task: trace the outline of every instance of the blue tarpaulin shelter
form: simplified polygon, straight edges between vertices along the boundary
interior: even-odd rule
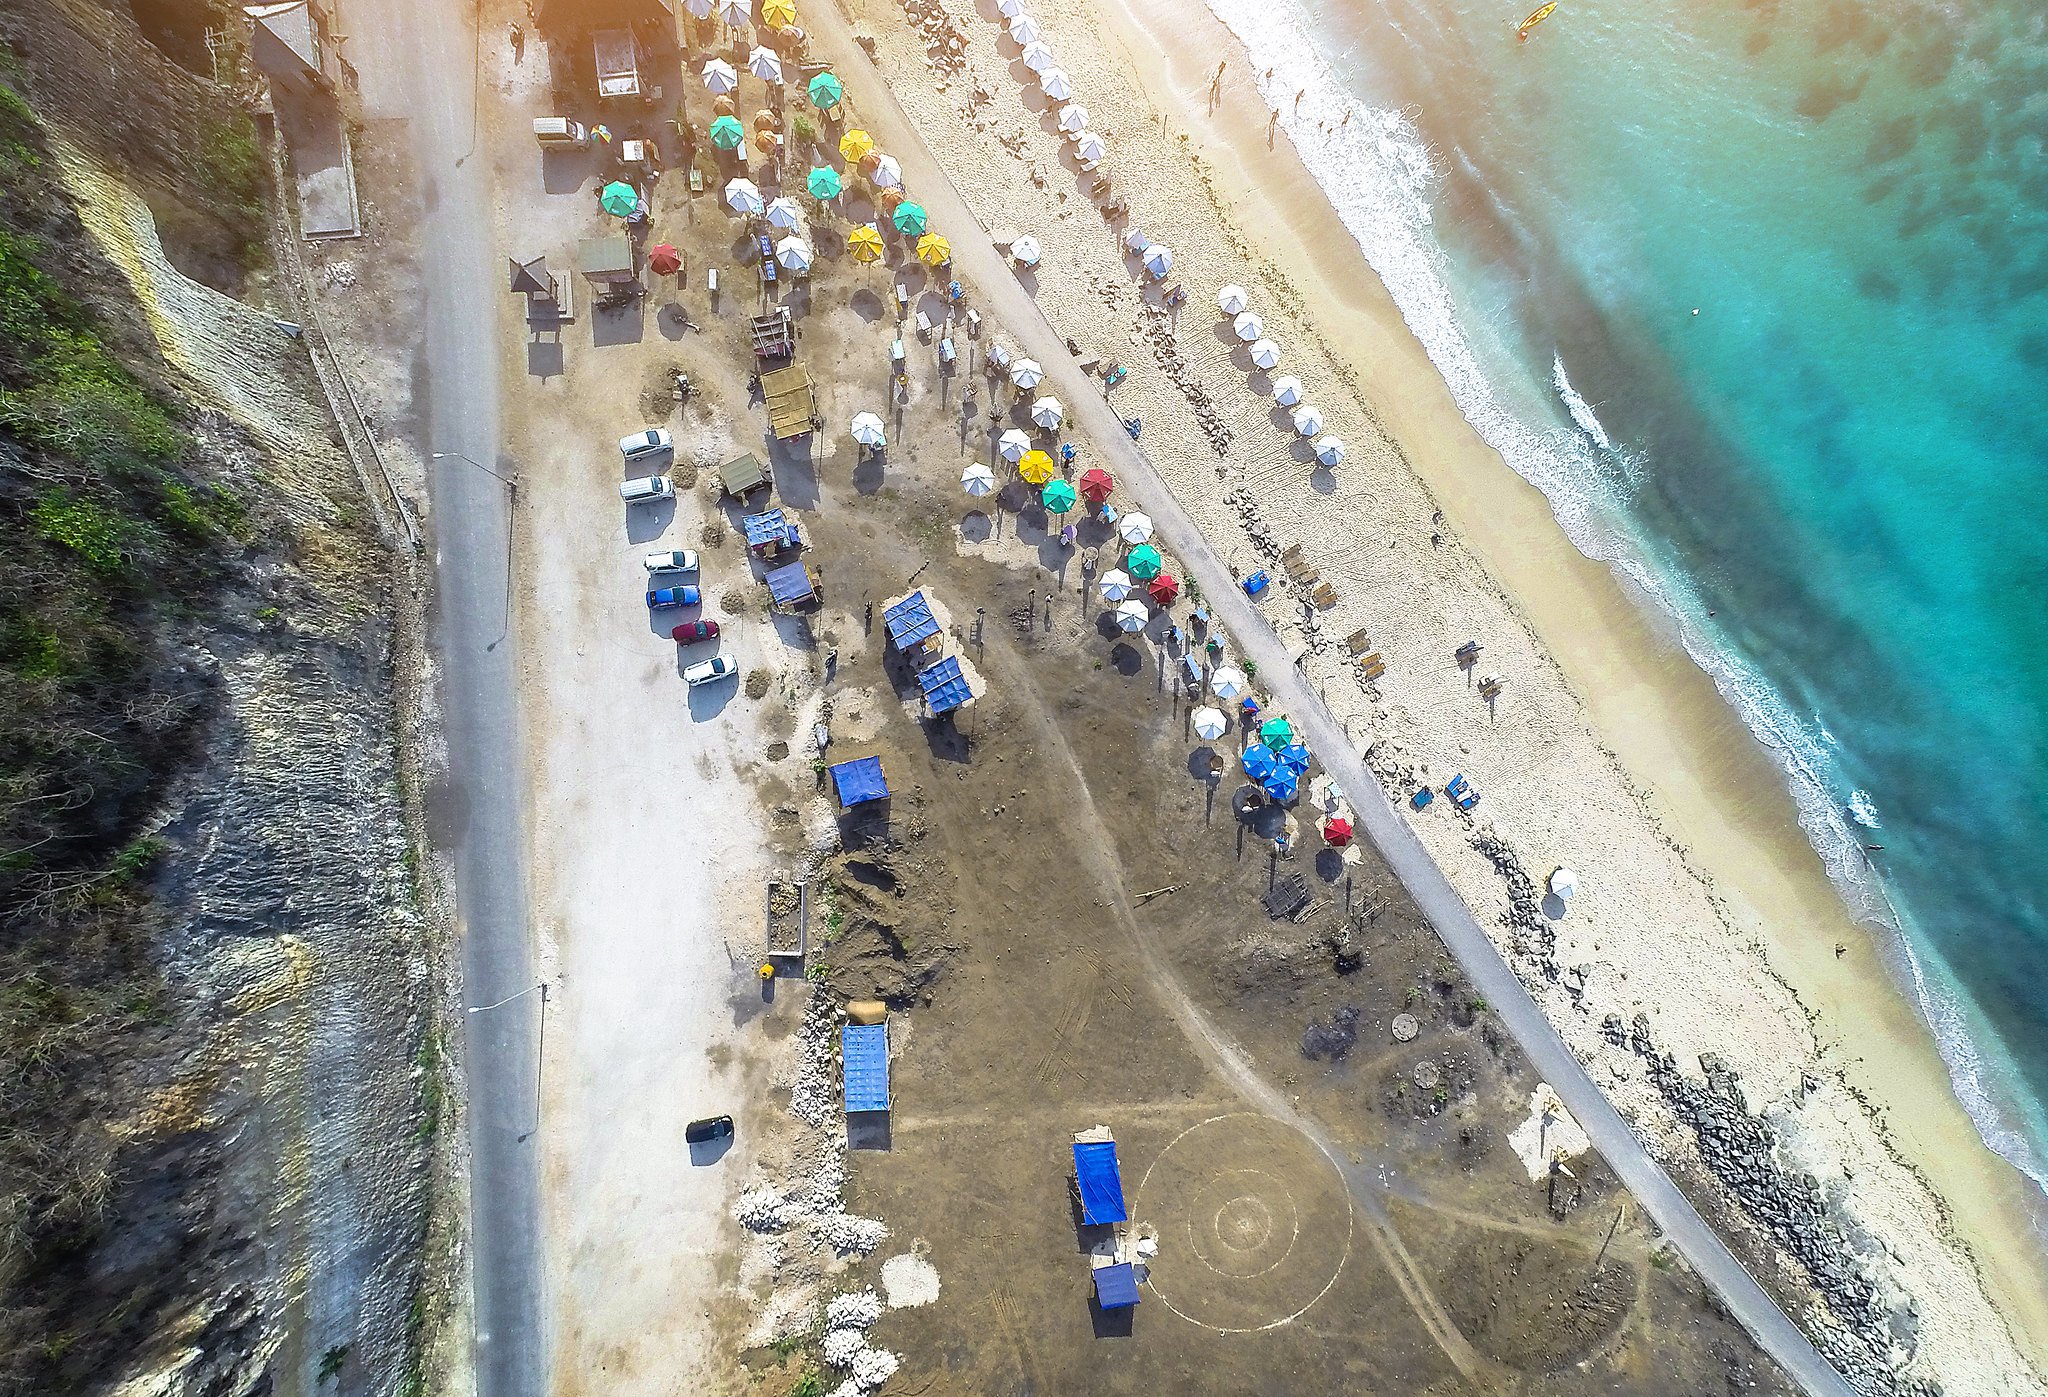
[[[795,545],[800,541],[796,524],[787,517],[782,509],[777,508],[743,517],[742,522],[749,549],[757,549]]]
[[[1077,1141],[1073,1146],[1077,1179],[1083,1207],[1083,1223],[1091,1225],[1128,1221],[1121,1185],[1115,1142],[1111,1141]]]
[[[842,1027],[842,1051],[845,1112],[888,1111],[890,1105],[887,1025],[883,1024],[869,1025],[847,1024]]]
[[[1247,776],[1256,781],[1265,781],[1278,770],[1278,760],[1272,752],[1262,744],[1255,743],[1245,749],[1242,758],[1243,767]]]
[[[889,637],[899,649],[908,652],[940,634],[940,627],[923,592],[919,589],[884,611],[884,619]]]
[[[795,562],[769,571],[765,576],[775,605],[790,605],[813,597],[813,585],[805,563]]]
[[[1133,1264],[1127,1262],[1094,1268],[1093,1275],[1098,1305],[1105,1310],[1133,1307],[1139,1303],[1140,1298]]]
[[[890,794],[884,777],[880,757],[870,756],[836,764],[829,768],[841,808],[845,808],[866,802],[887,798]]]
[[[961,707],[972,698],[972,693],[961,669],[957,657],[948,656],[918,673],[918,680],[927,703],[935,715]]]

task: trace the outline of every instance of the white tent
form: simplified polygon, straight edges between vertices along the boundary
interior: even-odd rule
[[[1277,366],[1281,358],[1280,347],[1270,339],[1261,339],[1250,346],[1250,359],[1258,369],[1269,370]]]
[[[748,24],[751,19],[751,5],[748,0],[717,0],[717,14],[722,23],[736,27]]]
[[[751,181],[743,178],[736,178],[728,182],[725,193],[727,204],[735,211],[751,215],[757,215],[763,212],[764,204],[759,190]]]
[[[1052,50],[1042,41],[1034,40],[1024,43],[1020,57],[1025,65],[1035,72],[1042,73],[1055,67],[1056,63]]]
[[[770,83],[780,83],[782,79],[782,62],[780,56],[774,51],[764,46],[756,45],[751,51],[748,60],[748,68],[753,74]]]
[[[1346,455],[1346,448],[1342,439],[1334,435],[1325,435],[1316,440],[1314,444],[1317,460],[1322,466],[1333,467],[1343,462]]]
[[[1021,235],[1010,244],[1011,257],[1019,264],[1026,267],[1036,266],[1042,256],[1042,249],[1037,239],[1029,235]]]
[[[861,412],[853,417],[850,430],[854,441],[864,447],[879,448],[886,445],[886,431],[882,418],[871,412]]]
[[[1218,292],[1217,302],[1220,310],[1223,314],[1234,317],[1245,312],[1249,307],[1249,296],[1244,288],[1235,284],[1225,286]]]
[[[1092,131],[1085,131],[1079,135],[1075,142],[1074,150],[1077,161],[1085,168],[1092,168],[1106,157],[1106,144],[1100,135]]]
[[[786,230],[791,230],[800,226],[802,222],[801,211],[795,201],[787,197],[778,197],[767,204],[765,212],[767,220],[772,226]]]
[[[1001,458],[1013,464],[1019,461],[1024,454],[1031,449],[1031,440],[1028,434],[1021,429],[1012,428],[1004,431],[999,438],[997,448]]]
[[[1132,579],[1120,569],[1111,569],[1103,574],[1098,580],[1098,589],[1105,600],[1112,602],[1121,602],[1130,595],[1135,585]]]
[[[1153,535],[1154,525],[1148,515],[1136,510],[1123,515],[1118,523],[1117,530],[1119,536],[1126,544],[1135,545],[1146,542]]]
[[[1051,395],[1039,397],[1033,404],[1031,410],[1031,420],[1039,427],[1049,431],[1056,431],[1061,425],[1064,419],[1064,408],[1057,398]]]
[[[1192,725],[1196,735],[1206,741],[1214,740],[1222,737],[1229,727],[1229,720],[1220,710],[1209,706],[1196,709],[1192,716]]]
[[[1071,98],[1073,91],[1071,79],[1064,70],[1055,67],[1039,70],[1038,83],[1043,94],[1056,101],[1065,101]]]
[[[1218,697],[1227,701],[1237,698],[1248,686],[1248,680],[1242,671],[1230,666],[1217,668],[1211,675],[1210,684],[1211,691]]]
[[[1300,436],[1313,437],[1321,432],[1324,424],[1320,410],[1311,404],[1304,403],[1296,408],[1292,415],[1292,422],[1295,430]]]
[[[876,167],[869,176],[870,181],[879,189],[898,188],[902,187],[902,176],[899,162],[893,157],[886,154],[878,155]]]
[[[1282,376],[1274,381],[1272,390],[1275,400],[1283,407],[1292,408],[1300,403],[1304,396],[1304,386],[1299,378],[1290,375]]]
[[[1008,19],[1008,32],[1012,40],[1021,45],[1028,44],[1041,38],[1040,24],[1028,12],[1020,11]]]
[[[1152,243],[1142,255],[1142,263],[1147,272],[1155,278],[1164,278],[1172,268],[1174,257],[1172,249],[1161,243]]]
[[[1254,312],[1246,311],[1240,313],[1234,318],[1233,325],[1234,332],[1240,340],[1247,343],[1255,341],[1263,336],[1264,329],[1262,320]]]
[[[995,475],[990,467],[985,464],[977,462],[969,465],[962,473],[961,484],[964,490],[971,496],[978,498],[992,493],[996,485]]]
[[[813,253],[809,244],[799,237],[791,236],[783,239],[776,246],[776,260],[781,266],[794,273],[803,273],[809,270],[813,261]]]
[[[1026,358],[1017,360],[1010,367],[1010,379],[1016,387],[1026,390],[1034,389],[1043,381],[1044,371],[1037,361]]]
[[[1150,619],[1150,612],[1146,603],[1134,597],[1123,601],[1116,609],[1116,619],[1119,629],[1127,633],[1134,633],[1142,630]]]
[[[731,64],[723,60],[714,59],[707,62],[702,69],[702,79],[707,89],[714,94],[721,95],[731,93],[738,85],[737,72]]]
[[[1061,108],[1058,118],[1058,129],[1064,134],[1071,137],[1080,135],[1089,125],[1089,114],[1086,108],[1078,104],[1069,104]]]

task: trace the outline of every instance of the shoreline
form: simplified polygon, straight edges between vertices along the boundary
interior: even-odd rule
[[[1353,372],[1371,411],[1437,500],[1447,519],[1526,618],[1622,768],[1643,783],[1647,802],[1685,853],[1727,898],[1732,919],[1762,941],[1766,964],[1812,1014],[1816,1037],[1851,1054],[1836,1062],[1882,1116],[1891,1142],[1940,1197],[1990,1292],[2038,1368],[2048,1356],[2048,1283],[2036,1237],[2048,1208],[2026,1176],[1987,1145],[1962,1107],[1933,1037],[1872,931],[1855,922],[1802,825],[1781,767],[1681,644],[1673,621],[1615,569],[1579,551],[1553,516],[1550,502],[1481,438],[1283,131],[1269,154],[1258,121],[1269,110],[1244,71],[1227,72],[1214,114],[1204,112],[1204,69],[1187,55],[1223,50],[1184,42],[1192,18],[1170,0],[1093,0],[1092,6],[1125,39],[1146,35],[1157,48],[1128,47],[1154,105],[1169,94],[1196,154],[1238,175],[1225,202],[1238,223],[1272,231],[1262,251],[1295,290],[1347,317],[1342,337],[1316,331],[1323,347]],[[1240,69],[1250,66],[1236,37],[1206,8],[1199,19],[1224,35]],[[1183,40],[1177,52],[1158,37],[1169,22]],[[1347,280],[1331,273],[1349,262],[1365,274]]]

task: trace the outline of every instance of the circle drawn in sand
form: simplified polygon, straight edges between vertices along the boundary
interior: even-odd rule
[[[1350,1194],[1338,1169],[1314,1142],[1288,1125],[1255,1113],[1218,1116],[1190,1127],[1166,1146],[1140,1180],[1132,1216],[1157,1228],[1161,1252],[1150,1268],[1147,1286],[1176,1316],[1220,1333],[1245,1333],[1274,1328],[1299,1318],[1329,1291],[1348,1259],[1353,1221]]]

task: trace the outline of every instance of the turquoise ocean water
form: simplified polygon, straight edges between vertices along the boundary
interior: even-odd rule
[[[1483,435],[1544,492],[1575,542],[1641,581],[1784,767],[1809,832],[1856,911],[1887,926],[1895,962],[1940,1040],[1959,1093],[1991,1143],[2040,1181],[2048,1155],[2048,670],[2048,13],[2017,0],[1727,0],[1568,0],[1522,45],[1513,31],[1534,0],[1208,0],[1246,44],[1290,133]]]

